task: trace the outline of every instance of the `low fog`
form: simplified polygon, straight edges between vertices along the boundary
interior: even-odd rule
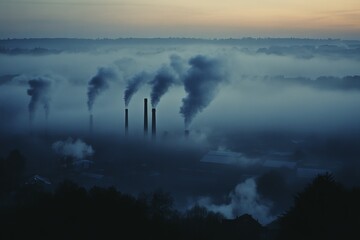
[[[349,186],[359,185],[360,181],[356,169],[360,155],[360,98],[359,41],[285,39],[276,41],[272,40],[213,41],[152,39],[136,40],[136,44],[95,41],[81,45],[77,41],[43,40],[39,41],[0,40],[0,157],[5,157],[13,149],[19,149],[27,159],[27,175],[41,174],[55,183],[67,177],[84,185],[116,186],[120,191],[137,194],[161,188],[169,192],[176,198],[176,205],[181,211],[197,204],[232,218],[245,213],[251,214],[263,224],[269,223],[291,205],[293,195],[312,179],[303,172],[303,168],[330,171]],[[240,154],[244,164],[236,164],[202,161],[210,151]],[[148,112],[149,130],[152,122],[151,109],[156,108],[156,136],[144,135],[144,98],[149,99]],[[268,159],[284,159],[296,162],[297,168],[266,166]],[[129,132],[125,134],[125,107],[129,113]],[[68,164],[73,164],[70,170]]]

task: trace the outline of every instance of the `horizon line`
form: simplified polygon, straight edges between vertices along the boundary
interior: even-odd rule
[[[360,41],[360,39],[348,39],[327,37],[321,37],[317,38],[313,37],[276,37],[272,36],[264,37],[246,36],[242,37],[228,37],[224,38],[220,37],[208,37],[210,38],[202,37],[181,37],[170,36],[168,37],[98,37],[94,38],[90,37],[21,37],[23,38],[17,37],[12,38],[10,37],[4,38],[0,38],[0,41],[9,40],[28,40],[32,39],[37,40],[56,40],[54,39],[72,40],[70,39],[77,40],[133,40],[131,39],[140,40],[155,40],[159,39],[164,40],[203,40],[207,41],[236,40],[262,40],[271,39],[304,40],[315,40],[350,41]]]

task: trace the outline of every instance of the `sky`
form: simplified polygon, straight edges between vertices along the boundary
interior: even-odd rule
[[[45,37],[116,38],[121,37],[197,37],[206,38],[251,37],[291,37],[360,39],[360,0],[354,0],[256,0],[224,0],[220,1],[212,0],[175,0],[169,1],[159,0],[6,0],[0,0],[0,38]]]

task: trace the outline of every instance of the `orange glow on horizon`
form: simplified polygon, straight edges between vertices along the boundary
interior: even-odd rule
[[[320,35],[340,35],[346,33],[360,38],[360,0],[315,0],[311,1],[265,0],[256,1],[246,0],[224,0],[220,2],[213,0],[174,0],[170,2],[163,0],[134,0],[130,1],[116,0],[72,0],[54,1],[48,0],[40,1],[14,1],[6,0],[0,3],[0,30],[0,34],[11,30],[20,32],[26,30],[32,29],[39,33],[53,31],[55,27],[59,30],[85,35],[89,33],[94,34],[98,31],[98,35],[114,32],[114,35],[132,35],[145,36],[150,34],[155,35],[181,36],[186,33],[203,36],[209,36],[227,34],[228,36],[235,35],[240,31],[248,35],[260,35],[264,33],[276,36],[277,34],[299,35],[317,31]]]

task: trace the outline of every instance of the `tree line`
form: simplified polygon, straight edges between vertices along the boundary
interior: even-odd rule
[[[174,200],[171,195],[160,190],[151,193],[141,194],[137,197],[127,194],[123,194],[113,187],[109,188],[94,187],[86,189],[70,181],[63,181],[52,191],[47,190],[39,183],[24,184],[25,159],[19,151],[12,151],[7,158],[0,158],[0,239],[21,239],[25,238],[36,239],[119,239],[127,238],[140,239],[291,239],[359,239],[360,219],[360,188],[349,189],[336,181],[333,175],[329,174],[319,175],[301,192],[295,196],[293,206],[272,223],[267,226],[263,226],[249,215],[245,214],[232,220],[226,219],[220,214],[209,211],[203,207],[196,205],[184,212],[180,212],[174,208]]]

